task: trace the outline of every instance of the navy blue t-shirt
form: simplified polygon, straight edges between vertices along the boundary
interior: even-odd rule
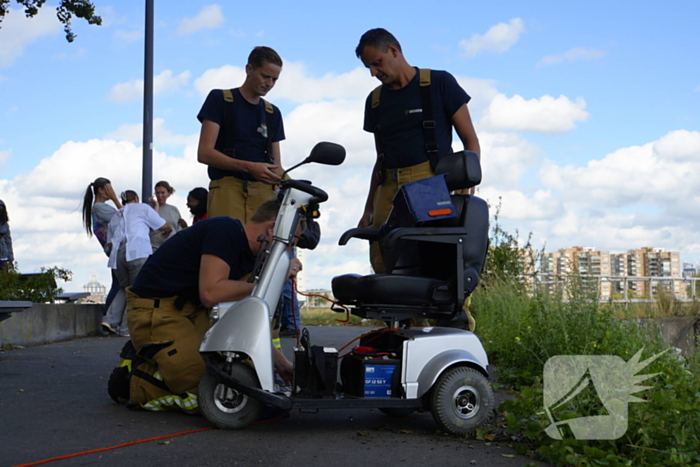
[[[157,249],[142,268],[136,278],[131,290],[142,298],[159,298],[180,296],[196,302],[199,300],[199,273],[202,254],[212,254],[224,260],[230,267],[229,279],[236,280],[253,271],[255,259],[240,221],[226,217],[215,217],[201,221],[179,232]]]
[[[221,126],[220,131],[233,131],[234,154],[236,159],[255,162],[269,162],[270,158],[267,153],[267,141],[268,131],[272,135],[271,142],[278,142],[285,139],[282,117],[279,109],[273,105],[273,114],[267,113],[262,98],[258,104],[251,104],[242,97],[238,88],[232,90],[233,96],[233,116],[234,128],[224,128],[225,110],[231,107],[225,105],[222,89],[211,90],[197,116],[198,121],[209,120]],[[239,179],[253,181],[257,180],[247,172],[228,171],[209,166],[208,173],[211,180],[217,180],[226,176],[234,176]],[[215,149],[228,155],[228,148],[218,147],[218,140]]]
[[[390,89],[382,84],[379,107],[379,120],[384,147],[385,168],[403,168],[427,162],[423,125],[422,106],[419,85],[419,74],[417,69],[416,75],[409,84],[400,89]],[[452,153],[452,128],[451,118],[460,107],[470,101],[470,97],[459,85],[453,76],[445,71],[431,70],[431,96],[436,127],[435,131],[439,158]],[[375,109],[371,108],[372,92],[366,100],[363,130],[374,133],[377,123],[375,119]]]

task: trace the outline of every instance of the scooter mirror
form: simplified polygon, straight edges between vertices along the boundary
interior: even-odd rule
[[[338,144],[329,142],[320,142],[315,145],[310,154],[306,159],[285,171],[282,178],[288,173],[300,166],[311,162],[329,165],[340,165],[344,161],[346,153],[344,147]]]
[[[304,163],[309,163],[313,162],[328,165],[339,165],[343,163],[346,155],[344,147],[338,144],[329,142],[320,142],[315,145],[310,154],[305,160]]]

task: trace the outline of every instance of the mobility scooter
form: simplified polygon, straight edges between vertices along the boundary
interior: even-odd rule
[[[392,213],[381,229],[355,228],[344,233],[338,243],[343,246],[352,238],[374,241],[379,245],[386,273],[362,276],[348,273],[332,279],[333,296],[355,316],[386,322],[387,326],[364,336],[353,350],[339,361],[336,349],[312,346],[306,328],[294,353],[294,383],[290,390],[275,382],[271,338],[273,313],[280,300],[290,261],[286,252],[293,240],[305,207],[327,201],[328,193],[306,181],[286,180],[281,183],[281,206],[271,243],[261,249],[260,266],[250,279],[257,281],[252,295],[238,302],[219,305],[216,320],[199,347],[208,369],[199,387],[199,405],[205,417],[218,428],[241,429],[256,421],[267,405],[283,409],[376,408],[389,415],[403,416],[416,411],[430,411],[439,427],[453,434],[467,434],[488,420],[494,409],[487,354],[477,336],[469,331],[462,305],[478,284],[486,256],[488,240],[488,207],[484,200],[468,194],[449,194],[479,185],[482,173],[476,153],[464,151],[444,156],[435,167],[435,177],[403,186],[395,197]],[[302,163],[340,165],[345,157],[345,149],[335,143],[318,143]]]

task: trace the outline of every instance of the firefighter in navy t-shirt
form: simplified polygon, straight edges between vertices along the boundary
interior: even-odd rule
[[[191,413],[198,413],[197,394],[198,385],[207,369],[198,349],[203,337],[210,326],[209,308],[219,303],[239,300],[251,294],[254,284],[240,279],[252,272],[260,244],[258,238],[263,234],[270,242],[280,204],[276,198],[263,203],[247,224],[224,216],[203,220],[173,236],[156,251],[142,268],[133,285],[127,292],[128,324],[132,342],[138,356],[144,361],[131,370],[129,397],[131,402],[149,410],[181,409]],[[291,381],[293,371],[292,365],[279,350],[273,349],[275,368],[284,380]],[[302,269],[299,260],[291,260],[289,278],[294,277]]]
[[[363,214],[358,227],[379,228],[388,217],[394,195],[402,185],[434,175],[434,166],[438,159],[452,152],[452,128],[454,127],[466,150],[470,150],[480,154],[479,142],[467,107],[470,97],[459,85],[453,76],[445,71],[418,69],[409,65],[396,38],[383,28],[368,30],[361,38],[355,52],[374,77],[383,83],[368,96],[366,103],[363,130],[374,133],[378,158],[373,170],[370,186]],[[373,242],[370,248],[370,258],[375,272],[382,273],[384,269],[377,244]]]
[[[208,217],[226,216],[246,222],[263,202],[274,197],[274,193],[283,171],[281,164],[279,142],[285,139],[282,117],[279,109],[262,98],[275,86],[282,69],[282,60],[274,50],[268,47],[256,47],[250,54],[245,68],[246,78],[240,88],[211,90],[196,118],[202,123],[198,149],[198,161],[207,165],[210,179],[208,206]]]

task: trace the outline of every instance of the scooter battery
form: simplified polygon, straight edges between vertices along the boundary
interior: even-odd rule
[[[358,355],[349,355],[344,357],[341,366],[341,376],[344,393],[360,397],[399,397],[400,373],[400,361],[396,359],[378,358],[369,358]]]
[[[312,346],[309,350],[305,349],[295,349],[294,354],[294,377],[293,392],[295,396],[302,397],[334,397],[334,394],[337,377],[338,353],[336,349],[317,346]]]

